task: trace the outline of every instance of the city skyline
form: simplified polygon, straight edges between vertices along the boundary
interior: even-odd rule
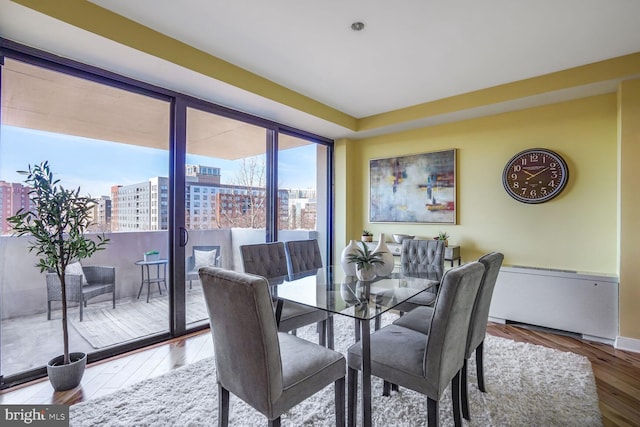
[[[169,151],[114,142],[3,125],[0,137],[0,180],[19,183],[24,182],[24,177],[17,170],[26,170],[29,164],[33,165],[48,159],[52,169],[65,187],[70,188],[80,187],[83,193],[96,197],[109,196],[111,185],[126,185],[146,181],[154,177],[167,177],[169,173]],[[279,184],[282,189],[294,189],[315,188],[316,148],[315,143],[291,149],[279,151],[278,173]],[[192,164],[217,167],[221,168],[221,184],[231,184],[241,167],[242,160],[234,161],[195,155],[186,155],[186,164]]]

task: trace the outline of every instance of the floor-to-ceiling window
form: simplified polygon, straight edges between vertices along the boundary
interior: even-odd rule
[[[278,138],[277,175],[279,190],[285,191],[288,196],[287,203],[283,203],[278,206],[278,241],[317,239],[320,247],[324,249],[327,245],[329,194],[327,188],[330,169],[328,165],[329,147],[307,139],[301,136],[280,132]],[[326,257],[326,250],[321,250],[323,257]],[[327,266],[327,259],[323,258],[323,264]]]
[[[268,132],[266,128],[189,106],[187,110],[186,124],[185,189],[185,227],[188,233],[185,248],[187,284],[185,288],[186,294],[186,320],[188,324],[208,319],[197,274],[198,267],[210,265],[242,271],[242,264],[239,247],[244,244],[266,242],[267,212],[267,170],[266,157]]]
[[[24,182],[25,177],[17,172],[47,160],[55,177],[67,188],[79,188],[81,194],[96,199],[89,235],[104,234],[111,240],[106,249],[80,261],[85,266],[109,266],[115,268],[117,308],[112,307],[112,293],[89,299],[80,322],[78,304],[74,301],[69,309],[71,350],[89,353],[168,330],[168,293],[165,281],[142,287],[142,272],[147,266],[135,264],[148,252],[158,252],[161,263],[150,266],[149,274],[154,278],[158,272],[164,278],[168,268],[167,196],[168,192],[170,103],[168,99],[159,99],[6,57],[2,72],[2,121],[0,137],[0,186],[3,190],[1,221],[2,232],[1,307],[1,367],[3,375],[9,375],[40,366],[61,352],[61,305],[58,300],[50,303],[44,276],[36,266],[38,256],[28,250],[29,236],[15,237],[5,218],[28,206],[28,188]]]
[[[211,264],[242,271],[239,248],[242,244],[317,237],[324,252],[330,245],[330,140],[160,88],[68,61],[0,39],[1,60],[0,208],[0,386],[44,374],[44,364],[62,351],[60,304],[54,300],[49,318],[45,278],[36,267],[36,255],[28,252],[28,237],[14,237],[5,220],[28,202],[28,189],[16,171],[46,160],[65,186],[77,188],[96,199],[91,233],[104,233],[111,239],[108,248],[81,262],[85,265],[108,265],[116,268],[116,309],[112,307],[109,293],[89,300],[80,323],[77,303],[70,304],[71,351],[87,351],[93,360],[182,333],[194,327],[206,326],[207,318],[195,266]],[[154,261],[144,264],[145,254]]]

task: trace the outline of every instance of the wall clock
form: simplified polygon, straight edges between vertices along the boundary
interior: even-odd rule
[[[524,150],[513,156],[505,166],[502,177],[503,185],[507,193],[516,200],[525,203],[534,204],[546,202],[559,195],[567,184],[569,171],[566,163],[560,155],[550,150],[538,148]]]

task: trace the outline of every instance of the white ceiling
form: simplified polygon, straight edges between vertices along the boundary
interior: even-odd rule
[[[96,4],[357,118],[369,116],[640,51],[640,0],[395,0],[325,0],[313,2],[306,0],[188,0],[91,0]],[[178,90],[330,137],[356,137],[364,135],[220,82],[89,33],[5,0],[0,0],[0,36]],[[351,31],[350,24],[356,21],[364,22],[365,28],[360,32]],[[606,84],[584,89],[594,93],[611,90]],[[552,96],[530,102],[548,102]],[[468,111],[468,115],[488,113]],[[580,96],[579,90],[567,96]]]

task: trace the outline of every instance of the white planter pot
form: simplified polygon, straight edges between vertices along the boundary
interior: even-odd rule
[[[380,234],[379,240],[377,245],[373,252],[382,252],[382,259],[383,263],[375,265],[376,271],[376,275],[382,277],[390,275],[394,268],[394,257],[385,241],[385,237],[384,234]]]
[[[342,268],[346,275],[351,276],[356,276],[356,263],[349,263],[348,258],[349,254],[355,253],[359,249],[356,240],[350,240],[350,243],[343,250],[341,254],[341,264]]]

